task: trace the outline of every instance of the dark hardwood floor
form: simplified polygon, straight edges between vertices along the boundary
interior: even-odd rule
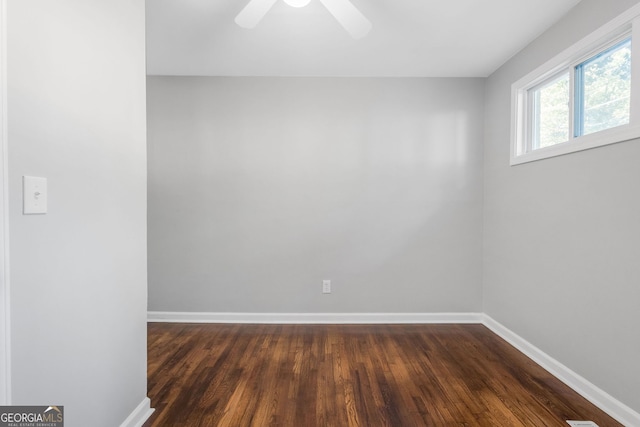
[[[148,327],[148,394],[155,412],[144,426],[286,426],[301,427],[324,426],[568,426],[564,420],[592,420],[602,427],[620,425],[482,325],[248,325],[151,323]]]

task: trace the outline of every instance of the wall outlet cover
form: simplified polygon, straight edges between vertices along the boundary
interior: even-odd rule
[[[331,281],[329,280],[323,280],[322,285],[322,291],[324,294],[328,294],[331,293]]]

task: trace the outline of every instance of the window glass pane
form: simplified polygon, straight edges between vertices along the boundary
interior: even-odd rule
[[[568,72],[534,90],[534,101],[533,134],[532,149],[537,149],[546,147],[568,141],[569,137],[569,99],[570,95],[569,86],[569,74]]]
[[[577,96],[580,101],[577,105],[582,110],[577,112],[578,122],[576,136],[584,135],[629,123],[630,111],[631,54],[631,40],[627,39],[621,43],[584,62],[577,67],[577,91],[581,91]]]

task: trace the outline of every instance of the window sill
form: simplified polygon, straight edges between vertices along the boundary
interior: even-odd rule
[[[570,141],[552,146],[536,150],[516,156],[512,155],[510,161],[511,166],[563,155],[575,152],[640,138],[640,125],[626,125],[606,130],[575,138]]]

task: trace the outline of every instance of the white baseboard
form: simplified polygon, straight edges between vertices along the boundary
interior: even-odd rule
[[[154,410],[151,406],[150,398],[146,397],[134,410],[120,426],[121,427],[141,427],[148,419],[154,411]]]
[[[249,323],[272,324],[425,324],[442,323],[457,324],[482,323],[482,313],[220,313],[186,312],[156,312],[150,311],[148,315],[148,322],[197,323]]]
[[[550,356],[526,340],[485,314],[482,321],[485,326],[512,345],[561,381],[622,424],[629,427],[640,426],[640,414],[618,400]]]

